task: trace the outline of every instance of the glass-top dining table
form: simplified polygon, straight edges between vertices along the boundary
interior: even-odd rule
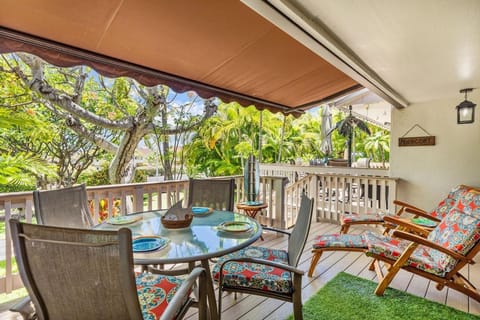
[[[198,262],[207,270],[208,296],[208,302],[212,319],[218,318],[215,296],[213,286],[213,281],[210,274],[209,259],[221,256],[241,249],[255,242],[262,235],[262,227],[256,220],[242,214],[226,211],[214,211],[210,214],[194,215],[192,223],[189,227],[180,229],[166,229],[161,222],[161,218],[167,211],[148,211],[128,215],[127,217],[134,217],[140,219],[128,224],[113,224],[106,222],[93,227],[98,230],[117,230],[123,227],[129,228],[132,232],[133,239],[151,236],[159,236],[167,241],[166,245],[157,250],[146,252],[140,252],[134,253],[134,261],[136,265],[172,264],[181,263],[187,263],[191,265]],[[230,225],[238,221],[240,226],[246,226],[245,228],[235,229],[223,228],[222,224]]]

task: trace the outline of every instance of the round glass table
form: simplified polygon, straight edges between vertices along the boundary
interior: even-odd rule
[[[167,211],[148,211],[128,215],[124,217],[132,217],[131,222],[127,223],[129,219],[117,220],[115,224],[104,222],[93,228],[99,230],[117,230],[123,227],[129,228],[132,232],[133,240],[139,237],[160,236],[168,242],[160,249],[147,252],[140,252],[134,253],[134,262],[138,265],[189,263],[200,262],[202,267],[206,269],[209,287],[208,292],[208,301],[212,318],[217,319],[217,312],[215,296],[210,272],[209,259],[227,254],[243,248],[258,240],[262,233],[262,227],[256,220],[242,214],[226,211],[214,211],[210,214],[200,215],[194,215],[192,223],[189,227],[181,229],[166,229],[161,222],[161,218]],[[241,228],[228,228],[235,225]]]

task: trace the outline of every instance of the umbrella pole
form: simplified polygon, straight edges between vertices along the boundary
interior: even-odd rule
[[[283,115],[283,122],[281,135],[281,139],[279,147],[278,157],[277,159],[277,163],[280,163],[281,159],[282,152],[284,140],[285,131],[286,123],[286,117],[287,116]]]
[[[258,162],[261,163],[262,161],[262,139],[263,115],[263,111],[264,110],[260,111],[259,129],[259,133],[258,150]]]

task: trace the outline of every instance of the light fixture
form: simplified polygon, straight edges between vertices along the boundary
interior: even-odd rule
[[[460,89],[460,93],[465,93],[465,100],[458,105],[457,107],[456,105],[457,113],[457,122],[458,124],[462,124],[473,123],[474,121],[474,110],[476,106],[476,104],[472,102],[467,100],[467,93],[472,91],[474,89],[472,88],[466,88],[461,90]]]

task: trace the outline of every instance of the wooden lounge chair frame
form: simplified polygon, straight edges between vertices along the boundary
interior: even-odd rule
[[[480,302],[480,293],[467,278],[460,274],[460,270],[466,265],[475,263],[473,259],[480,250],[480,240],[476,244],[465,256],[430,241],[421,236],[410,233],[405,231],[395,230],[392,236],[402,239],[407,240],[412,242],[397,260],[393,260],[376,254],[369,253],[367,254],[375,259],[375,270],[379,279],[379,283],[375,291],[375,295],[382,295],[400,269],[403,269],[424,277],[437,283],[436,289],[441,290],[446,286],[461,292]],[[455,267],[443,277],[432,274],[405,264],[413,252],[419,245],[423,245],[449,255],[458,261]],[[389,265],[388,272],[384,274],[379,261],[382,261]]]
[[[404,212],[414,215],[414,217],[421,217],[429,219],[433,221],[439,222],[439,219],[431,215],[428,211],[424,210],[406,202],[398,200],[394,200],[393,204],[399,207],[394,216],[400,217]],[[350,221],[346,223],[342,221],[341,225],[341,229],[340,233],[348,233],[349,229],[351,225],[372,224],[383,224],[385,227],[384,234],[395,228],[395,225],[385,224],[384,220],[380,218],[372,217],[372,220],[354,221]],[[480,192],[480,189],[478,188],[466,185],[460,185],[453,189],[461,192],[463,190],[475,190]],[[450,192],[444,199],[445,201],[450,196]]]

